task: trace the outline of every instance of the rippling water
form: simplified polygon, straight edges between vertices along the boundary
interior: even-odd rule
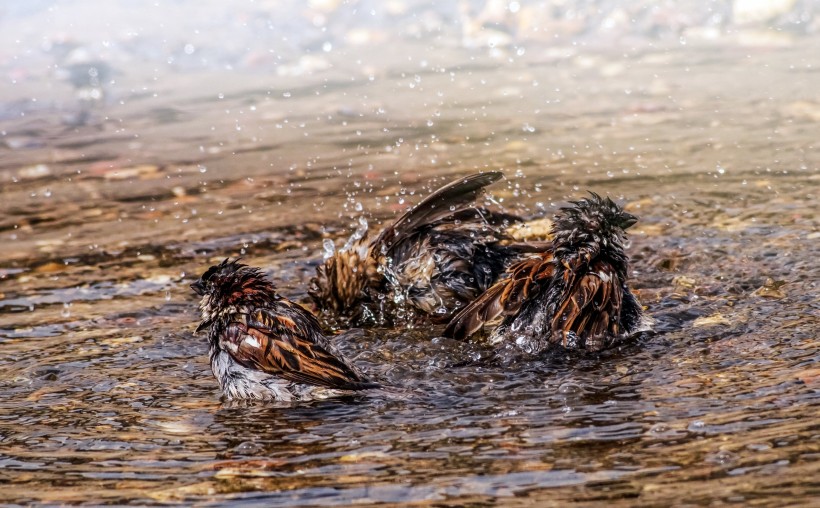
[[[782,38],[621,51],[572,47],[487,50],[401,39],[390,45],[325,52],[328,65],[294,77],[247,68],[234,72],[196,67],[146,85],[147,67],[121,76],[103,103],[89,106],[65,87],[63,100],[21,104],[10,99],[21,90],[4,84],[0,173],[0,501],[10,503],[232,503],[293,505],[385,502],[547,504],[782,504],[810,505],[819,495],[818,299],[818,125],[820,114],[816,35]],[[222,403],[208,365],[205,339],[192,333],[198,317],[188,284],[212,262],[236,255],[265,268],[286,296],[301,301],[327,237],[343,243],[365,215],[372,225],[388,220],[446,181],[478,170],[502,168],[507,179],[492,188],[494,199],[508,209],[537,219],[588,190],[610,194],[641,218],[630,243],[634,285],[656,328],[621,349],[596,355],[552,353],[536,360],[466,361],[492,352],[479,344],[462,344],[435,336],[441,330],[348,330],[334,337],[337,345],[376,379],[406,388],[405,398],[362,397],[288,406]],[[33,96],[49,89],[49,80],[19,78]]]

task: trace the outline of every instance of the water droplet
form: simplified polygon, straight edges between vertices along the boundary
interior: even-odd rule
[[[566,382],[559,385],[558,392],[562,394],[568,395],[573,394],[571,395],[583,393],[583,389],[581,385],[573,382]]]
[[[334,256],[335,252],[335,245],[331,239],[323,239],[323,259],[328,259]]]
[[[721,465],[726,465],[737,461],[737,456],[731,452],[724,450],[722,450],[715,453],[707,455],[704,462]]]
[[[71,303],[67,302],[63,303],[63,308],[61,311],[61,317],[66,318],[70,317],[71,313],[70,309],[71,305]]]

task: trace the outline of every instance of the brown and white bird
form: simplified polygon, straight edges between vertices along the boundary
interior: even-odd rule
[[[199,305],[202,320],[196,331],[208,330],[210,365],[226,399],[255,399],[279,401],[311,400],[351,394],[361,390],[380,387],[337,353],[323,334],[316,318],[307,310],[277,294],[272,283],[256,268],[226,259],[220,264],[209,268],[191,287],[202,298]]]
[[[500,171],[469,175],[448,184],[434,192],[370,240],[366,231],[351,246],[336,251],[320,265],[310,283],[309,294],[319,309],[328,314],[346,318],[357,324],[391,321],[397,317],[427,317],[444,322],[456,311],[474,299],[492,285],[509,264],[523,253],[538,250],[537,246],[511,242],[511,238],[504,232],[504,226],[521,219],[515,216],[475,207],[475,203],[486,187],[502,178]]]
[[[597,351],[615,344],[646,325],[640,304],[628,286],[628,258],[625,252],[625,231],[637,221],[636,217],[626,212],[611,200],[592,193],[590,197],[572,203],[571,207],[561,208],[553,224],[553,250],[519,262],[509,268],[509,277],[497,283],[454,317],[443,334],[448,337],[466,339],[480,330],[485,324],[498,318],[504,318],[490,335],[490,343],[510,341],[518,345],[527,352],[538,353],[553,343],[571,349]]]

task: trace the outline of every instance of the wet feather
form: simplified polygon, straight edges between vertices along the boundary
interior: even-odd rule
[[[344,394],[360,390],[380,387],[338,353],[323,334],[316,318],[302,307],[279,296],[272,285],[257,268],[226,260],[219,265],[210,268],[192,287],[202,298],[200,304],[202,322],[198,329],[208,329],[212,369],[227,399],[306,400]]]
[[[641,306],[628,286],[628,258],[624,252],[625,230],[638,220],[609,199],[593,194],[588,198],[573,202],[572,206],[561,209],[553,225],[553,249],[512,265],[508,271],[509,276],[489,289],[453,318],[443,335],[464,340],[477,333],[493,320],[500,319],[502,323],[491,332],[490,342],[523,342],[534,346],[529,350],[540,350],[553,343],[571,349],[599,350],[617,343],[643,326],[644,322]]]
[[[489,185],[503,177],[498,171],[466,176],[442,187],[400,217],[371,240],[366,234],[348,248],[337,251],[319,267],[310,284],[309,293],[318,308],[327,314],[344,317],[357,324],[368,324],[374,321],[388,322],[408,313],[414,317],[424,316],[445,322],[454,312],[474,299],[493,284],[511,261],[538,247],[522,243],[507,243],[511,240],[503,231],[503,225],[520,219],[511,215],[475,208],[475,202]]]

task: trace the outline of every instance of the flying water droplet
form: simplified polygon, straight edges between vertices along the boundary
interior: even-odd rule
[[[363,217],[358,217],[358,227],[344,245],[343,250],[349,249],[359,240],[365,237],[367,233],[368,228],[368,224],[367,219]]]
[[[331,239],[323,239],[323,259],[328,259],[334,256],[335,252],[335,245]]]

